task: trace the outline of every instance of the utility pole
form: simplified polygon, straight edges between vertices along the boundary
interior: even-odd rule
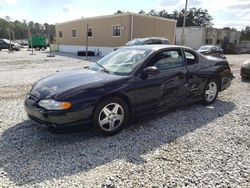
[[[88,58],[88,30],[89,28],[87,23],[86,32],[86,46],[85,57],[86,61]]]
[[[185,43],[185,31],[186,17],[187,8],[188,0],[186,0],[184,14],[183,24],[182,33],[182,42],[181,42],[183,46]]]

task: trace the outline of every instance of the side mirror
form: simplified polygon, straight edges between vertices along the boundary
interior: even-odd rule
[[[144,73],[148,75],[151,75],[160,73],[159,69],[157,67],[153,66],[150,66],[146,68],[143,70],[143,74]]]

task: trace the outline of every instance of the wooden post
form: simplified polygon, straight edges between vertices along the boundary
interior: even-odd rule
[[[8,28],[9,40],[10,42],[9,51],[12,52],[11,37],[11,35],[10,31],[11,33],[10,28]]]
[[[33,45],[32,38],[31,31],[28,25],[28,30],[30,41],[32,53],[29,55],[35,55],[33,52]]]

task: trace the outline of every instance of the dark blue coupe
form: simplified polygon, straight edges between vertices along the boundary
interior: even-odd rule
[[[230,86],[233,76],[229,64],[226,59],[205,56],[187,47],[168,45],[146,45],[140,46],[122,47],[106,56],[96,63],[86,68],[54,74],[36,82],[26,97],[25,102],[25,110],[30,118],[52,130],[56,130],[66,126],[80,125],[85,126],[85,124],[91,125],[99,133],[106,135],[111,135],[117,133],[128,124],[129,120],[135,118],[142,118],[146,115],[166,111],[172,107],[189,103],[200,101],[205,104],[211,104],[216,100],[217,94]]]

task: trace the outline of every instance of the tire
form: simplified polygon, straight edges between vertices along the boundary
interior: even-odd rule
[[[41,49],[42,51],[46,51],[44,50],[47,48],[43,47]]]
[[[205,87],[203,92],[203,96],[202,103],[205,105],[209,105],[213,103],[216,99],[218,95],[219,87],[218,80],[213,78],[214,79],[210,79],[207,83]]]
[[[95,132],[102,135],[106,136],[110,136],[115,134],[122,130],[127,124],[129,119],[129,110],[127,105],[121,98],[117,97],[111,97],[113,98],[109,98],[105,99],[99,103],[97,105],[94,111],[93,117],[92,121]]]

